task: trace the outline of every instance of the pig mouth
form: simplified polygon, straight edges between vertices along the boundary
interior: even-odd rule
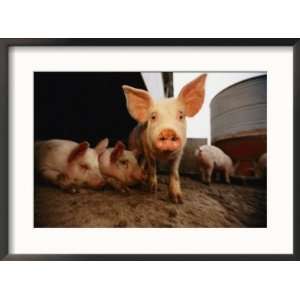
[[[156,149],[155,154],[156,157],[160,160],[167,160],[171,159],[176,158],[177,155],[179,151],[177,150],[179,149],[173,150],[167,149],[163,150],[159,149]]]
[[[172,150],[166,149],[168,150],[162,150],[159,152],[163,155],[170,155],[176,151]]]

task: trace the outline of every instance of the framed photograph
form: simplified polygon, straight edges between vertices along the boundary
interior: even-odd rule
[[[297,186],[299,141],[297,134],[299,123],[297,115],[299,111],[300,49],[299,39],[1,39],[0,44],[0,104],[1,139],[0,257],[5,260],[296,260],[300,258],[299,190]]]

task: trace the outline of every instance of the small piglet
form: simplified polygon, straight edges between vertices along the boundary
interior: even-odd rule
[[[230,183],[230,176],[233,176],[234,170],[233,164],[231,158],[222,151],[222,150],[215,146],[209,145],[204,145],[195,150],[195,155],[199,163],[202,180],[208,184],[210,184],[213,171],[218,171],[223,173],[225,178],[226,183]]]
[[[256,178],[257,177],[266,177],[267,173],[267,153],[263,153],[259,158],[257,162],[255,162],[255,166],[254,170]]]
[[[143,169],[139,166],[138,161],[136,157],[136,151],[129,151],[125,149],[125,145],[120,141],[118,141],[113,148],[107,148],[99,157],[99,168],[107,183],[111,185],[116,189],[122,192],[129,192],[129,187],[142,182],[146,179]]]
[[[192,117],[197,114],[201,108],[204,101],[206,74],[198,77],[183,87],[177,97],[173,98],[163,99],[160,101],[155,101],[147,91],[124,85],[123,88],[127,103],[127,108],[129,113],[139,124],[132,132],[129,138],[129,149],[134,149],[145,158],[147,164],[149,187],[152,192],[157,192],[156,160],[168,161],[171,166],[169,193],[170,198],[176,203],[181,203],[183,199],[181,189],[178,169],[186,141],[186,117]]]
[[[38,175],[43,179],[65,190],[76,192],[76,189],[81,187],[86,188],[101,188],[105,183],[103,176],[100,172],[98,159],[105,149],[106,149],[107,143],[106,139],[100,142],[95,149],[90,148],[88,142],[77,143],[69,140],[63,140],[53,139],[51,140],[35,142],[35,165]]]

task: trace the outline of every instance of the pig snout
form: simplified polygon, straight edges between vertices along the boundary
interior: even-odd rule
[[[98,189],[102,188],[105,184],[104,180],[101,178],[96,178],[91,180],[87,182],[86,181],[86,186],[91,188],[94,189]]]
[[[130,185],[133,185],[145,182],[147,178],[147,177],[144,171],[142,170],[136,170],[130,174],[128,178],[129,179],[127,183]]]
[[[137,181],[142,182],[146,180],[147,178],[147,176],[144,170],[140,170],[136,171],[133,175],[133,179]]]
[[[181,140],[177,133],[172,129],[165,129],[161,131],[157,138],[155,142],[155,146],[158,150],[163,151],[175,151],[181,148]]]

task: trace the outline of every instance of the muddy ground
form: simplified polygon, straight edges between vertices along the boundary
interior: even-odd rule
[[[195,179],[188,177],[180,177],[184,194],[184,204],[173,204],[168,200],[167,191],[168,177],[161,175],[159,179],[159,190],[156,197],[148,192],[143,188],[132,189],[130,195],[123,195],[118,192],[108,188],[102,191],[87,191],[82,194],[72,194],[64,192],[53,186],[38,185],[35,190],[35,227],[266,227],[266,190],[264,186],[228,185],[221,183],[214,183],[208,186]]]

